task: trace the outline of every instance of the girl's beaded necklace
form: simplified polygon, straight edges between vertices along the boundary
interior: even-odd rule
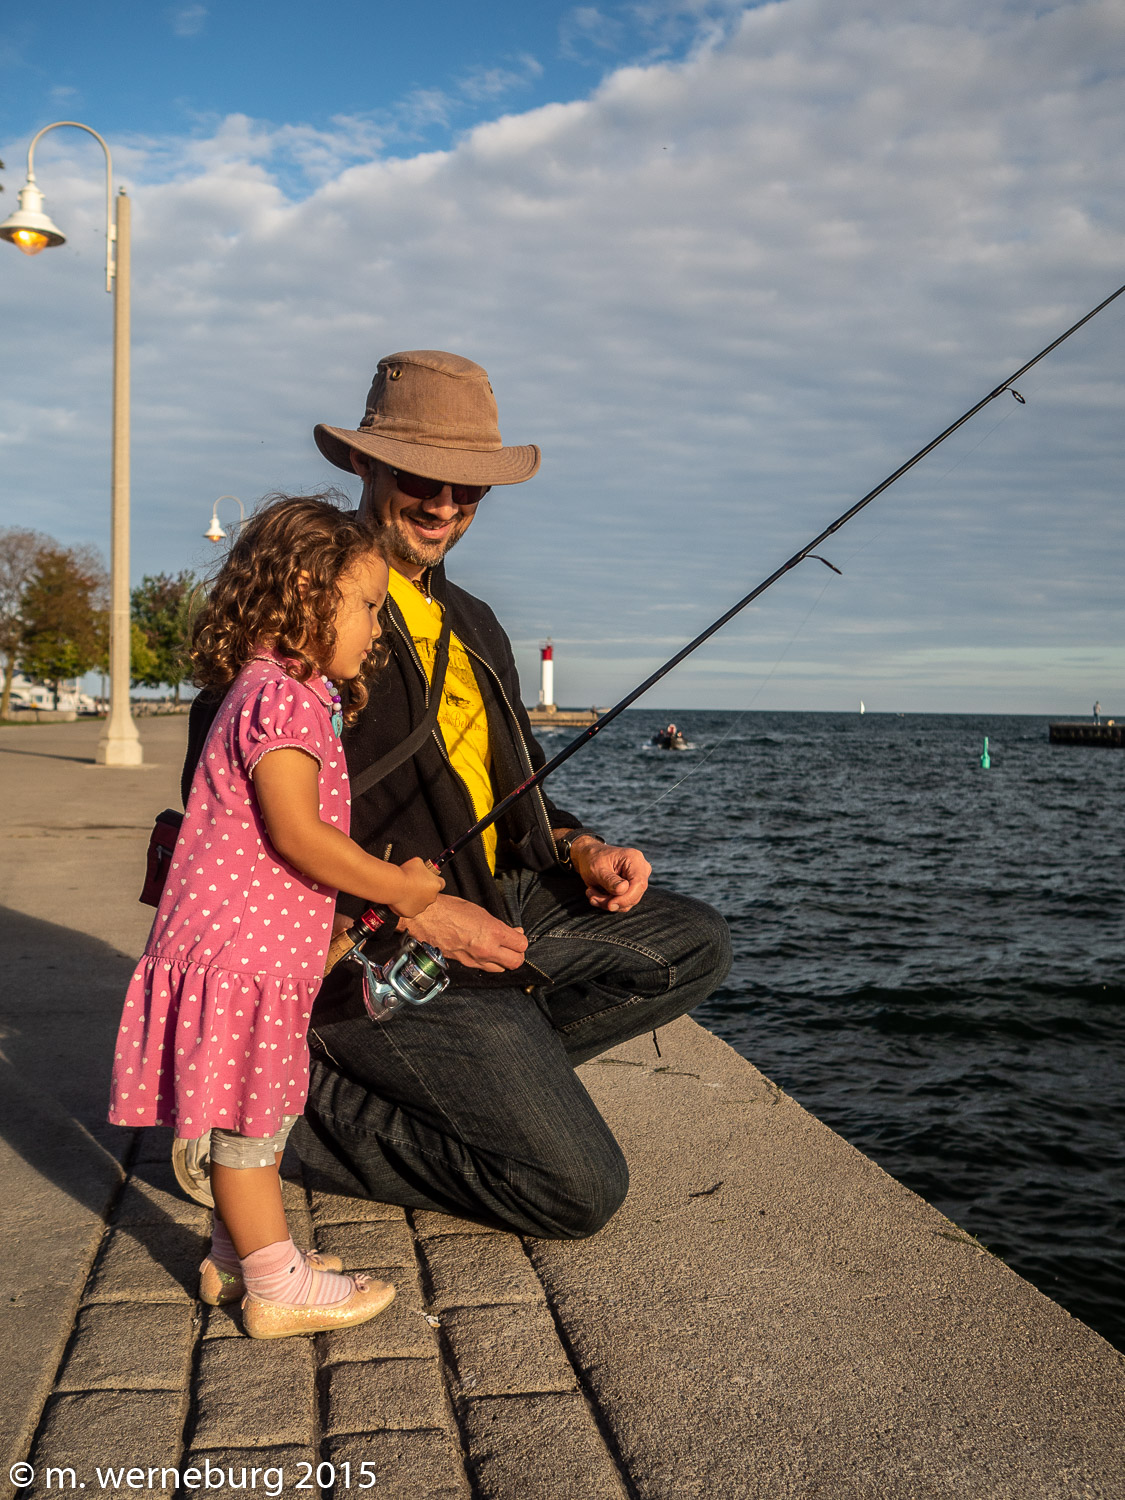
[[[338,739],[342,734],[343,722],[342,699],[336,684],[326,677],[323,678],[327,686],[332,699],[333,707],[331,718],[332,729]]]

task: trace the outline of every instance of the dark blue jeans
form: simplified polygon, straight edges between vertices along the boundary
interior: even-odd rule
[[[291,1137],[300,1157],[326,1187],[408,1207],[438,1210],[541,1238],[581,1238],[601,1228],[625,1199],[628,1171],[618,1144],[573,1069],[621,1041],[658,1028],[706,999],[731,966],[727,924],[710,906],[653,888],[631,913],[611,914],[591,910],[579,881],[572,874],[518,872],[499,876],[514,925],[522,925],[530,943],[527,958],[552,981],[539,988],[451,989],[426,1006],[404,1006],[379,1024],[362,1017],[313,1024],[309,1102]]]

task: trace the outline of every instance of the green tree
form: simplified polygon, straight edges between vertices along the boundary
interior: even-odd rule
[[[130,676],[132,685],[151,682],[159,683],[163,679],[156,675],[156,658],[141,627],[135,619],[130,619]],[[109,648],[109,609],[103,609],[97,613],[98,656],[92,667],[104,675],[110,673]]]
[[[188,654],[193,610],[199,591],[194,573],[185,569],[174,577],[165,573],[145,577],[131,594],[132,618],[142,633],[147,649],[147,660],[142,667],[135,649],[132,669],[135,684],[155,687],[164,684],[172,689],[175,701],[179,702],[181,684],[190,674]]]
[[[24,631],[23,598],[25,590],[35,570],[41,551],[51,544],[49,538],[36,531],[19,528],[0,529],[0,654],[3,660],[4,683],[0,699],[0,720],[9,714],[12,679],[17,665]]]
[[[22,631],[18,662],[26,674],[53,687],[57,707],[60,682],[79,677],[100,663],[105,657],[107,576],[101,558],[93,547],[65,548],[49,540],[40,550],[21,597]]]
[[[156,685],[166,680],[159,674],[157,655],[152,649],[141,625],[134,618],[130,623],[130,672],[132,685]]]

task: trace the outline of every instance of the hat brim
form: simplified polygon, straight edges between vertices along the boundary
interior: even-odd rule
[[[415,474],[452,484],[502,485],[519,483],[530,479],[540,467],[541,453],[536,445],[505,447],[486,451],[435,446],[396,440],[371,431],[340,429],[319,424],[314,429],[314,438],[321,453],[334,465],[348,472],[354,472],[350,454],[355,451]]]

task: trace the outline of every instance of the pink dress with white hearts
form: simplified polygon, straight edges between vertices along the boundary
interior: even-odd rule
[[[348,833],[351,803],[344,754],[331,722],[332,702],[325,678],[298,684],[272,656],[252,659],[232,684],[212,726],[191,786],[180,835],[148,943],[128,990],[115,1052],[109,1120],[122,1126],[171,1125],[181,1137],[197,1138],[216,1126],[261,1139],[277,1132],[284,1116],[302,1113],[308,1086],[307,1026],[329,948],[336,892],[299,873],[271,848],[252,787],[251,771],[273,749],[299,747],[319,761],[320,817]]]

